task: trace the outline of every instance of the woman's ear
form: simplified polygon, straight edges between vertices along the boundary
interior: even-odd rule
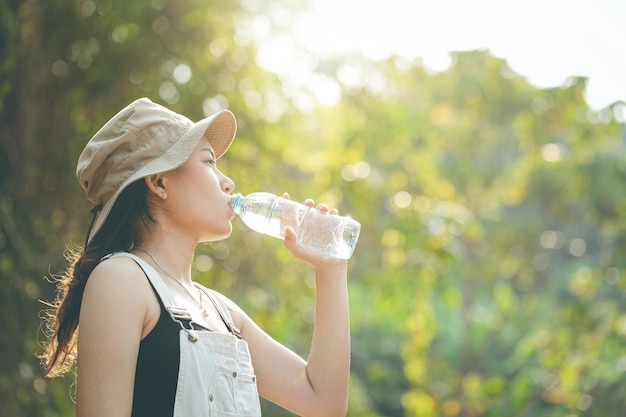
[[[163,199],[167,199],[167,194],[165,190],[164,177],[160,174],[155,174],[145,177],[145,181],[148,188],[153,194],[159,198]]]

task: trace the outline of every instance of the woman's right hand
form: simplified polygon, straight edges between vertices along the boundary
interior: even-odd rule
[[[285,246],[294,256],[310,265],[317,271],[329,268],[345,268],[347,264],[347,260],[339,259],[315,250],[306,247],[298,243],[297,238],[297,233],[290,227],[285,227]],[[323,215],[338,215],[337,209],[331,209],[325,204],[319,204],[315,206],[314,200],[309,198],[303,201],[304,205],[311,208],[315,208],[320,211]],[[289,193],[284,193],[283,198],[290,200]]]

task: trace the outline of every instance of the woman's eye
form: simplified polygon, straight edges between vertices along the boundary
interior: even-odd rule
[[[213,165],[217,162],[215,160],[211,159],[207,161],[207,164],[212,165]]]

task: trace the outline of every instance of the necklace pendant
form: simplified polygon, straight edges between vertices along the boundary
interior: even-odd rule
[[[203,307],[202,310],[202,314],[204,318],[206,318],[210,315],[209,314]]]

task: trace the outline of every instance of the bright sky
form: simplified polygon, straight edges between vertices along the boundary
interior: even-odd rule
[[[507,60],[512,69],[538,87],[553,87],[563,85],[569,76],[585,76],[589,78],[586,98],[592,108],[599,110],[618,100],[626,100],[626,0],[333,0],[311,0],[311,8],[307,13],[291,16],[283,10],[268,13],[273,23],[289,19],[295,28],[288,38],[276,39],[262,51],[260,63],[269,69],[281,73],[297,71],[294,67],[294,57],[288,52],[297,53],[298,43],[319,57],[332,52],[360,51],[371,59],[382,59],[394,54],[410,57],[421,57],[427,66],[435,70],[445,69],[450,62],[448,51],[487,49],[494,55]],[[306,60],[296,60],[302,66],[307,67]],[[281,63],[280,56],[289,61]]]

